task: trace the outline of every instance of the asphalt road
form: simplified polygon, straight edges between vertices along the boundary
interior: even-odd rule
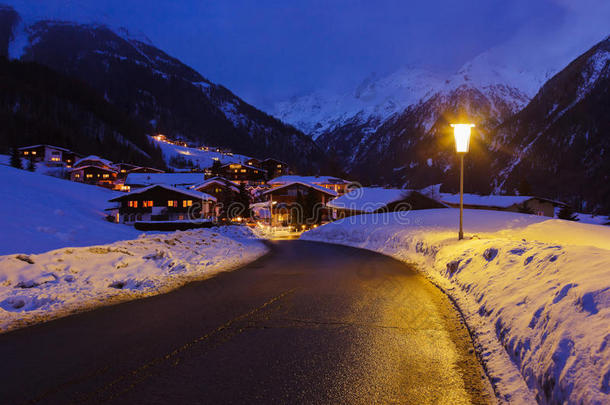
[[[426,404],[490,403],[494,401],[491,389],[474,354],[468,332],[448,299],[432,285],[408,266],[384,256],[359,249],[301,241],[275,241],[270,254],[246,267],[186,286],[171,293],[99,309],[0,335],[0,404],[39,403],[202,404],[247,403],[273,404],[277,403],[356,404],[389,403]]]

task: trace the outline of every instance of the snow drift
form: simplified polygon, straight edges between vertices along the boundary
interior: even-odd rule
[[[162,293],[178,287],[190,281],[208,277],[218,272],[236,268],[254,260],[267,252],[266,246],[246,227],[227,226],[216,228],[162,234],[142,235],[136,239],[117,242],[111,244],[76,248],[65,248],[35,255],[24,254],[0,256],[0,332],[66,315],[100,306]]]
[[[473,210],[465,210],[466,240],[457,241],[457,209],[415,211],[408,213],[370,214],[347,218],[312,230],[302,235],[302,239],[329,242],[364,248],[380,252],[404,261],[415,262],[441,288],[455,300],[473,333],[478,351],[501,401],[515,403],[578,403],[601,404],[610,402],[610,228],[514,213]]]

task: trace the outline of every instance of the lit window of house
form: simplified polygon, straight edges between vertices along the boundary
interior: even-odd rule
[[[75,176],[75,178],[80,178],[80,174],[78,173],[76,173]]]
[[[32,155],[36,155],[36,151],[32,151],[31,153]]]
[[[168,207],[178,207],[178,203],[177,200],[168,200]]]
[[[24,155],[28,155],[29,153],[29,151],[24,151]]]
[[[142,206],[146,208],[153,207],[153,201],[151,200],[146,200],[148,201],[143,201],[143,202]]]
[[[278,163],[277,168],[281,168],[282,166],[283,165],[279,164]]]
[[[254,173],[257,174],[258,174],[258,170],[254,170]]]
[[[192,200],[183,200],[183,207],[188,207],[192,206]]]
[[[216,193],[220,193],[222,191],[220,187],[219,189],[218,187],[214,189],[215,194]]]
[[[128,201],[128,207],[135,208],[139,207],[138,206],[138,201]]]
[[[246,173],[248,171],[245,169],[241,169],[242,174],[243,173]]]
[[[93,176],[93,174],[86,174],[86,178],[92,178]]]
[[[109,178],[110,175],[106,173],[107,174],[103,174],[103,178]]]

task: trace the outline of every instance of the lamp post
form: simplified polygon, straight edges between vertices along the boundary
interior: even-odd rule
[[[454,134],[456,147],[456,151],[460,157],[460,204],[459,227],[459,232],[458,239],[463,240],[463,194],[464,172],[464,156],[469,150],[470,137],[471,133],[471,128],[475,126],[474,124],[451,124],[454,130]]]

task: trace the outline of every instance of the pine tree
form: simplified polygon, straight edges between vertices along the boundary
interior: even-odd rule
[[[579,221],[579,219],[572,208],[567,205],[563,205],[557,214],[557,218],[567,220],[574,221]]]
[[[35,172],[36,168],[36,166],[34,160],[35,159],[30,158],[28,162],[27,170],[31,172]]]
[[[250,205],[251,200],[250,198],[250,194],[246,188],[245,183],[241,183],[239,187],[239,192],[237,200],[243,208],[240,214],[241,217],[246,218],[251,218]]]
[[[10,164],[11,166],[19,169],[23,169],[23,167],[19,150],[16,147],[11,148]]]

